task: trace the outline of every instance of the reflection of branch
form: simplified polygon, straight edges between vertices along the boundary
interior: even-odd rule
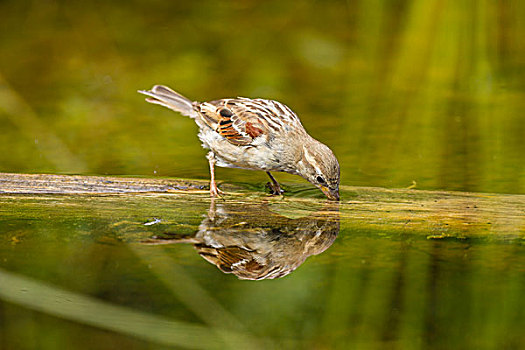
[[[55,167],[57,171],[79,173],[86,171],[86,167],[85,163],[72,153],[64,142],[42,121],[31,107],[29,103],[22,98],[7,82],[0,73],[0,111],[8,117],[11,123],[17,126],[25,137],[35,143],[38,148],[43,154]]]

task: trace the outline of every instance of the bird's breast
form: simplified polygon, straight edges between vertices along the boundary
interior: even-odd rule
[[[254,145],[241,146],[232,144],[223,137],[214,131],[208,128],[202,128],[199,135],[203,148],[208,149],[214,153],[217,161],[216,165],[222,167],[238,168],[254,170],[294,172],[289,162],[283,155],[282,146],[275,142],[269,142],[265,139],[255,140]]]

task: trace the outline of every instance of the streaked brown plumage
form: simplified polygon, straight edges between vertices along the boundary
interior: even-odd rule
[[[214,166],[227,167],[266,171],[273,183],[272,188],[274,193],[281,193],[281,188],[270,172],[275,171],[285,172],[301,176],[319,188],[330,199],[339,201],[339,189],[340,173],[338,161],[331,150],[325,145],[311,137],[305,130],[296,114],[288,107],[276,101],[262,99],[230,98],[201,103],[192,101],[164,86],[156,85],[150,91],[138,91],[148,96],[146,101],[164,106],[194,119],[200,130],[199,137],[204,148],[209,149],[208,158],[210,166],[210,195],[215,198],[219,191],[215,183]]]

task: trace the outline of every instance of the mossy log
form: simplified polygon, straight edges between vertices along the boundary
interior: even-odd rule
[[[517,239],[523,240],[525,236],[525,195],[457,192],[342,186],[341,191],[342,201],[337,205],[342,228],[378,230],[388,233],[423,233],[428,238],[439,239],[450,238],[459,239],[478,236]],[[51,198],[56,202],[56,195],[60,196],[63,208],[83,206],[76,198],[90,198],[90,206],[99,196],[112,197],[99,202],[98,214],[114,217],[119,210],[133,210],[128,203],[140,203],[142,212],[146,216],[150,207],[153,216],[173,211],[174,200],[192,204],[178,207],[190,214],[189,209],[208,206],[208,181],[158,178],[24,174],[0,173],[0,205],[15,205],[18,201],[20,205],[9,212],[24,210],[21,201],[31,199],[33,204],[45,202],[46,198]],[[226,195],[221,199],[234,205],[270,203],[273,211],[291,217],[298,217],[312,211],[322,211],[327,202],[320,195],[314,198],[297,196],[294,192],[282,196],[271,196],[261,191],[254,191],[240,185],[223,184]],[[200,212],[192,214],[198,217],[202,216]],[[0,211],[5,216],[7,211]]]

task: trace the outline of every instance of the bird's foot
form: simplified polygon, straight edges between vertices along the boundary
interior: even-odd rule
[[[278,183],[268,182],[267,181],[266,186],[270,192],[270,194],[275,195],[281,195],[285,192],[280,186]]]
[[[220,190],[217,186],[216,183],[211,183],[210,186],[210,196],[213,198],[217,198],[215,197],[221,196],[225,194],[224,191]]]

